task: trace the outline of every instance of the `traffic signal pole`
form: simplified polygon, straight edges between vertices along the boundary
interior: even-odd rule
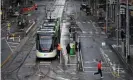
[[[120,0],[117,0],[117,28],[116,32],[117,42],[117,46],[119,46],[119,29],[121,25],[121,20],[120,7]]]
[[[108,31],[108,0],[106,0],[106,35]]]
[[[129,31],[130,33],[129,28],[129,1],[127,0],[126,7],[126,55],[127,61],[129,59],[130,55],[130,44],[129,39],[130,41]]]

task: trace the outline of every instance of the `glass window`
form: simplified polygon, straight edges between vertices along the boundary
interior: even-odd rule
[[[52,47],[52,38],[48,36],[40,36],[39,44],[39,48],[41,49],[38,49],[42,52],[47,52],[51,51]]]

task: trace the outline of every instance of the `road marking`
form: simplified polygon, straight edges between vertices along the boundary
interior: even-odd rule
[[[10,54],[6,59],[0,66],[1,68],[6,62],[7,64],[7,61],[11,58],[12,54]]]
[[[91,31],[88,33],[93,34],[93,32]]]
[[[29,66],[33,66],[37,64],[35,63],[25,63],[24,65]]]
[[[91,61],[86,61],[83,63],[95,63],[97,62]]]
[[[105,32],[101,32],[101,34],[105,34]]]
[[[71,65],[74,66],[78,64],[66,64],[69,65]]]
[[[57,79],[62,80],[69,80],[71,79],[67,79],[62,77],[57,77]]]
[[[88,22],[86,23],[91,23],[89,22]]]
[[[42,61],[39,63],[45,63],[50,64],[51,62],[50,61],[46,62],[48,61]]]
[[[57,66],[62,72],[65,71],[61,68],[59,67],[61,66]]]
[[[42,64],[51,64],[50,60],[49,62],[43,61],[39,63]]]
[[[83,63],[89,63],[87,64],[92,63],[97,63],[99,61],[86,61]],[[102,62],[102,64],[105,64],[105,62]]]
[[[12,53],[13,53],[13,51],[10,46],[8,42],[6,41],[8,40],[5,40],[9,47]]]
[[[5,37],[2,37],[1,40],[5,39]]]
[[[89,73],[90,72],[91,73],[98,72],[96,71],[85,71],[83,72]],[[107,71],[109,72],[102,72],[105,73],[113,73],[111,72]]]
[[[58,70],[56,71],[60,73],[63,72],[67,72],[78,71],[75,69],[71,69],[64,71],[60,68],[62,70]]]
[[[20,44],[17,42],[7,42],[10,44]]]
[[[91,38],[93,36],[79,36],[77,37],[86,38]]]
[[[97,67],[82,67],[87,69],[92,68],[96,68],[97,70]],[[101,67],[104,68],[110,68],[108,67]]]
[[[12,48],[16,47],[18,46],[9,46]]]
[[[78,22],[76,23],[81,23],[79,22]]]
[[[72,78],[72,80],[76,80],[74,79],[78,80],[80,78]]]
[[[39,64],[42,65],[51,65],[49,64]]]
[[[33,23],[26,31],[26,35],[31,28],[32,28],[35,23],[35,21],[33,21]]]
[[[85,22],[84,22],[82,23],[87,23]]]
[[[92,24],[96,31],[98,31],[96,27],[94,21]]]

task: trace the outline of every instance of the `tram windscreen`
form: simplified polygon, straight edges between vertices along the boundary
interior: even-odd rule
[[[53,45],[52,41],[52,37],[50,36],[39,36],[39,51],[42,52],[47,52],[51,51],[53,46],[51,45]]]

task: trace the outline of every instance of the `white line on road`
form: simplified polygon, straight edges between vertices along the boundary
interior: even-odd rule
[[[82,67],[85,68],[96,68],[97,70],[97,67]],[[110,68],[108,67],[101,67],[104,68]]]
[[[42,65],[51,65],[49,64],[39,64]]]
[[[88,22],[86,23],[91,23],[89,22]]]
[[[10,46],[8,42],[6,41],[8,40],[5,40],[9,47],[12,53],[13,53],[13,51]]]
[[[12,45],[9,47],[15,48],[13,47],[17,47]]]
[[[86,61],[83,63],[89,63],[87,64],[92,63],[97,63],[97,61]],[[103,65],[105,62],[102,62]]]
[[[10,44],[20,44],[17,42],[7,42]]]
[[[78,22],[76,23],[81,23],[79,22]]]
[[[36,63],[25,63],[26,66],[32,66],[36,65]]]
[[[35,23],[35,20],[32,25],[26,30],[26,35],[28,33],[31,28],[32,28]]]
[[[98,72],[96,71],[85,71],[83,72],[89,73],[90,72],[91,73]],[[107,71],[109,72],[102,72],[105,73],[113,73],[111,72]]]
[[[63,72],[64,72],[63,69],[58,66],[57,67]]]
[[[74,66],[78,64],[66,64],[69,65],[71,65]]]
[[[51,62],[42,62],[44,61],[40,62],[40,64],[51,64]]]
[[[5,37],[2,37],[1,40],[5,39]]]

